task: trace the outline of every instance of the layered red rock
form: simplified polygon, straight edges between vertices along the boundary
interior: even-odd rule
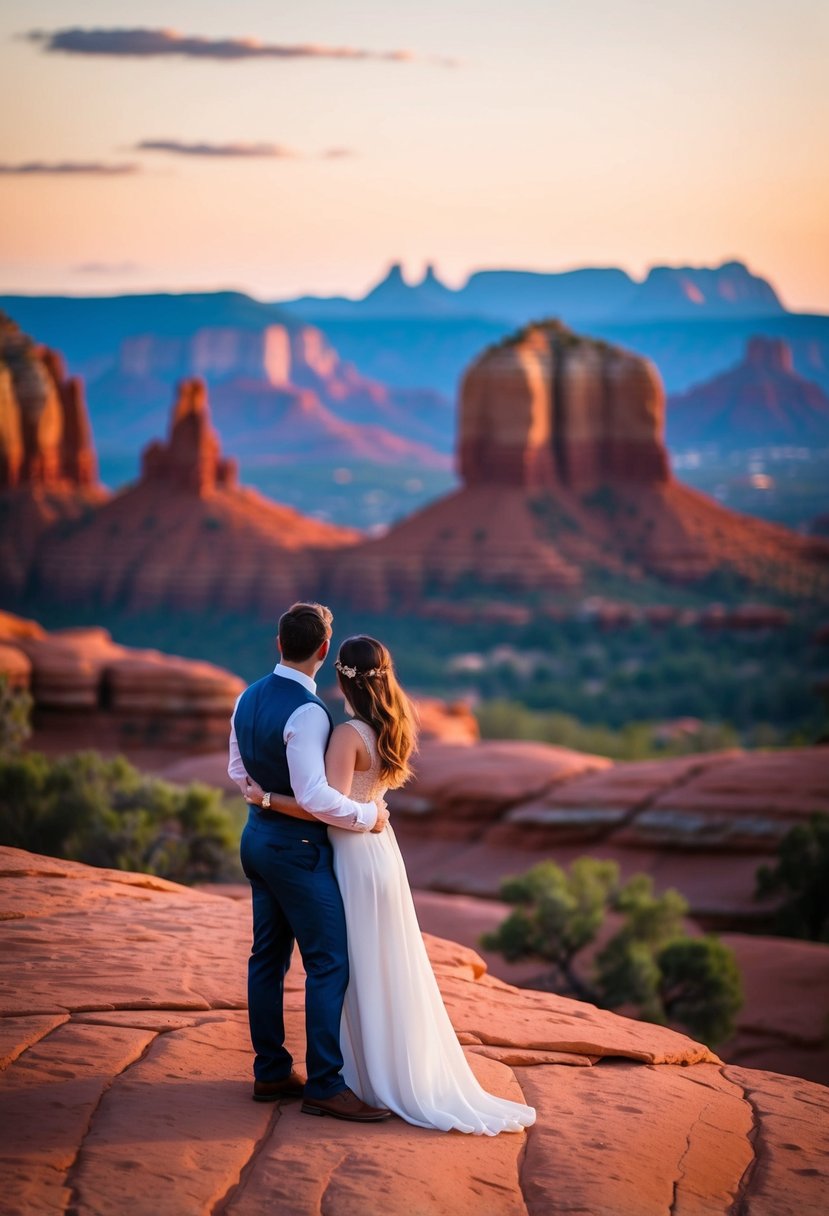
[[[97,480],[97,465],[82,384],[78,378],[68,377],[61,356],[25,336],[11,319],[0,312],[0,501],[5,522],[0,538],[0,582],[11,594],[23,591],[29,581],[42,537],[52,526],[75,519],[106,498]]]
[[[790,347],[782,338],[754,337],[748,343],[743,360],[735,367],[670,399],[668,410],[668,437],[674,448],[714,445],[724,450],[735,450],[777,445],[823,446],[829,443],[829,395],[816,383],[795,372]]]
[[[146,650],[131,649],[115,643],[107,630],[99,628],[72,628],[48,633],[36,623],[0,612],[0,673],[6,674],[16,686],[30,690],[33,698],[34,745],[51,752],[91,746],[108,751],[151,747],[162,752],[185,747],[191,752],[209,751],[226,743],[229,716],[245,682],[215,665]]]
[[[521,991],[489,977],[475,952],[435,938],[425,939],[452,1022],[474,1071],[488,1090],[536,1105],[538,1122],[526,1135],[480,1138],[425,1132],[395,1119],[372,1131],[335,1123],[310,1138],[297,1102],[270,1107],[250,1102],[251,1058],[244,1005],[244,973],[250,933],[248,905],[192,891],[147,876],[105,871],[4,849],[0,885],[8,947],[0,964],[6,1127],[3,1149],[4,1201],[9,1212],[147,1213],[260,1212],[278,1206],[299,1215],[375,1211],[378,1194],[388,1216],[490,1213],[495,1216],[580,1210],[631,1216],[663,1209],[729,1214],[740,1201],[751,1211],[822,1214],[829,1148],[826,1089],[772,1073],[725,1066],[706,1047],[665,1028],[639,1023],[551,994]],[[295,963],[288,975],[286,1034],[300,1065],[304,1053],[302,971]],[[24,985],[18,960],[25,954]]]
[[[556,321],[534,324],[484,353],[470,366],[461,386],[458,455],[463,488],[392,527],[385,536],[360,547],[361,580],[354,580],[335,562],[330,577],[331,594],[367,609],[416,608],[447,592],[470,596],[495,590],[565,592],[581,585],[586,571],[605,571],[634,581],[649,576],[673,582],[693,582],[718,572],[735,573],[752,583],[812,597],[824,592],[829,582],[829,543],[735,513],[672,478],[664,438],[664,393],[657,372],[648,361],[620,349],[574,335]]]
[[[274,614],[278,605],[306,596],[314,578],[314,551],[329,551],[355,542],[358,533],[306,517],[237,484],[235,463],[222,457],[219,441],[211,424],[206,389],[202,381],[190,379],[179,386],[167,442],[150,444],[144,453],[141,479],[70,529],[46,538],[39,564],[55,598],[62,601],[128,606],[135,611],[160,606],[194,610],[213,609]]]
[[[658,889],[677,887],[689,901],[692,913],[706,925],[770,927],[775,905],[755,900],[757,870],[792,826],[807,822],[814,812],[829,813],[829,748],[816,747],[764,753],[720,752],[659,761],[617,763],[539,744],[485,742],[460,747],[433,741],[424,746],[414,783],[388,796],[409,870],[416,886],[474,895],[497,896],[502,879],[550,856],[564,866],[584,853],[618,862],[624,877],[640,871],[651,874]]]
[[[535,325],[482,355],[469,369],[462,382],[459,445],[459,470],[466,486],[501,484],[539,489],[562,485],[578,493],[592,490],[610,480],[655,484],[667,481],[670,473],[663,441],[664,394],[657,370],[646,360],[609,345],[577,337],[558,322]]]
[[[71,487],[87,489],[97,485],[96,461],[81,380],[67,376],[65,366],[58,353],[33,343],[5,314],[0,314],[0,491],[20,485],[40,486],[52,489]]]
[[[419,464],[435,468],[448,468],[449,456],[432,446],[446,428],[447,405],[439,395],[426,390],[395,390],[362,375],[353,364],[343,361],[318,328],[275,323],[254,330],[229,326],[203,326],[185,338],[145,334],[126,339],[120,347],[116,377],[121,377],[140,398],[144,381],[148,401],[155,396],[157,383],[176,373],[206,378],[210,382],[216,419],[223,434],[230,437],[238,455],[278,465],[289,461],[392,464]]]

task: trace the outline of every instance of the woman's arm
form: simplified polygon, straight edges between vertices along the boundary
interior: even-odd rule
[[[325,765],[326,775],[329,785],[346,796],[350,794],[354,774],[357,765],[358,751],[362,741],[357,731],[346,724],[340,724],[333,732],[325,757]]]
[[[290,817],[305,820],[317,820],[314,815],[302,809],[293,797],[281,795],[271,795],[270,807]],[[245,798],[248,803],[261,807],[265,790],[248,776],[246,783],[246,789]]]

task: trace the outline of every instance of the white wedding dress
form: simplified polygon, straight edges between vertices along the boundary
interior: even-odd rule
[[[335,870],[343,900],[347,925],[350,974],[341,1027],[345,1083],[366,1103],[385,1106],[415,1126],[485,1135],[519,1131],[535,1122],[534,1108],[489,1094],[482,1089],[471,1070],[449,1019],[421,936],[403,860],[390,824],[381,834],[330,830]],[[348,722],[362,736],[372,761],[369,771],[355,772],[350,797],[360,801],[370,801],[386,793],[379,780],[379,761],[374,730],[358,719]]]

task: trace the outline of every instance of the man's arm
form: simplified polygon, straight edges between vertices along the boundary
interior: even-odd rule
[[[229,752],[228,775],[239,787],[242,793],[246,794],[246,784],[248,776],[241,758],[235,727],[235,713],[240,699],[238,696],[230,720]]]
[[[299,804],[321,821],[338,828],[359,831],[370,831],[378,820],[378,808],[374,802],[362,803],[354,801],[332,787],[326,779],[324,758],[329,732],[329,722],[324,710],[314,702],[300,707],[289,719],[285,732],[286,751],[292,789]]]

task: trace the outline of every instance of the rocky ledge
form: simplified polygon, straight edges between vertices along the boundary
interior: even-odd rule
[[[250,920],[247,905],[142,875],[103,870],[0,848],[0,886],[7,942],[0,968],[4,1081],[3,1209],[6,1213],[177,1216],[200,1213],[385,1214],[521,1216],[581,1211],[596,1216],[644,1216],[658,1212],[809,1216],[823,1212],[829,1157],[829,1092],[819,1085],[722,1064],[707,1048],[667,1029],[639,1023],[556,996],[515,989],[490,977],[475,952],[434,937],[426,941],[452,1020],[475,1072],[492,1091],[534,1103],[539,1119],[527,1135],[478,1138],[422,1131],[395,1119],[377,1128],[327,1122],[310,1130],[295,1102],[262,1107],[249,1099],[251,1061],[243,993]],[[289,976],[287,1035],[298,1058],[303,1057],[302,974],[298,965]]]

